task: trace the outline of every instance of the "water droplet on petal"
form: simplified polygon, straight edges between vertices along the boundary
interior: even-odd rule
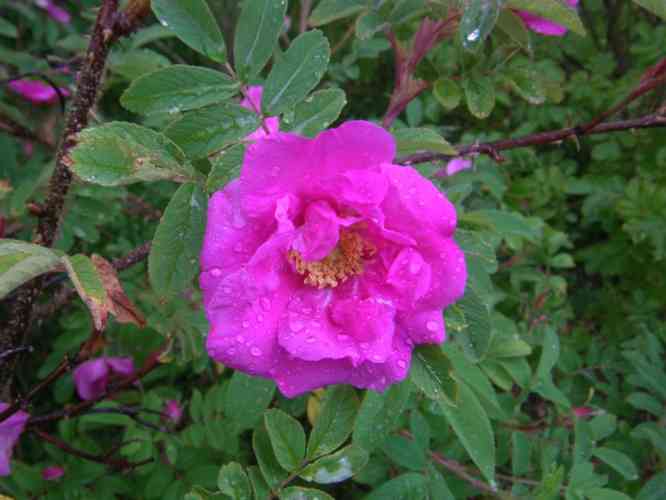
[[[264,320],[264,316],[261,314],[260,313],[257,317],[257,321],[260,323],[262,323]]]
[[[248,328],[250,324],[249,321],[243,321],[242,324],[243,328]]]
[[[409,269],[410,273],[414,274],[418,273],[422,266],[421,262],[417,260],[412,260],[409,264]]]
[[[429,331],[434,332],[436,332],[439,328],[438,329],[438,324],[435,320],[431,320],[426,323],[426,327]]]
[[[262,354],[262,352],[260,348],[256,347],[252,347],[250,350],[251,355],[257,357],[261,356]]]
[[[303,329],[305,325],[303,321],[297,318],[291,318],[289,321],[289,325],[291,330],[295,332],[297,332]]]
[[[244,252],[243,251],[243,247],[241,243],[239,242],[234,246],[234,250],[238,253]]]
[[[237,351],[233,348],[228,348],[230,349],[226,349],[228,350],[226,351],[228,355],[234,355],[236,352]]]
[[[368,349],[370,347],[369,343],[363,342],[364,343],[360,343],[360,347],[363,349]]]
[[[312,336],[310,336],[306,338],[305,342],[311,344],[315,342],[316,342],[316,337]]]
[[[245,342],[245,338],[241,335],[237,335],[236,337],[236,341],[241,344]]]
[[[269,311],[271,308],[271,303],[270,299],[264,297],[260,299],[261,306],[265,311]]]
[[[383,360],[383,359],[380,355],[376,354],[372,356],[371,359],[376,362],[382,362]]]
[[[337,337],[338,340],[342,342],[346,342],[346,341],[350,340],[350,336],[348,335],[342,334],[338,334]]]
[[[399,367],[404,370],[406,367],[406,362],[404,360],[400,359],[397,362],[398,367]]]
[[[210,272],[213,277],[217,277],[221,276],[222,272],[222,270],[218,268],[212,268],[210,271]]]

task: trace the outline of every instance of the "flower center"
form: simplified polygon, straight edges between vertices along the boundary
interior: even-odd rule
[[[321,260],[309,262],[303,260],[299,252],[293,249],[289,251],[288,258],[294,265],[297,273],[304,276],[304,283],[318,288],[335,287],[350,277],[361,274],[363,270],[362,260],[375,254],[376,248],[355,232],[341,229],[338,243],[331,253]]]

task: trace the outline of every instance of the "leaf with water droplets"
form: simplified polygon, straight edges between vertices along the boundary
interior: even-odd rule
[[[284,127],[285,131],[290,131],[304,136],[311,137],[324,130],[333,122],[337,119],[340,113],[347,102],[343,89],[334,88],[317,91],[312,94],[303,101],[296,105],[293,119]]]
[[[260,126],[260,121],[257,114],[236,104],[224,103],[206,107],[202,109],[185,113],[181,118],[166,129],[165,134],[181,147],[190,158],[201,158],[220,150],[233,143],[241,140]]]
[[[7,239],[0,239],[0,300],[17,287],[41,274],[51,271],[61,263],[60,258],[57,253],[44,247],[17,240]]]
[[[463,47],[472,51],[476,51],[483,43],[493,29],[498,18],[501,8],[501,0],[472,0],[467,3],[460,22],[459,29],[459,34]]]
[[[120,122],[111,122],[101,126],[88,128],[79,133],[76,146],[69,152],[70,169],[84,181],[109,187],[134,183],[142,181],[173,180],[181,182],[190,181],[197,177],[181,149],[163,134],[135,124]]]
[[[537,70],[533,67],[526,65],[520,65],[509,69],[506,76],[508,79],[513,90],[521,97],[532,104],[542,104],[545,100],[546,93],[544,84]]]
[[[348,17],[363,11],[367,8],[367,0],[322,0],[317,5],[313,11],[309,19],[309,24],[313,26],[320,26],[341,18]]]
[[[212,193],[223,188],[229,182],[240,175],[240,171],[245,151],[245,144],[237,144],[216,155],[211,161],[211,168],[206,183],[206,188],[207,192]]]
[[[290,487],[282,490],[279,496],[280,500],[333,500],[335,499],[323,491],[309,488],[295,487]]]
[[[199,268],[199,255],[205,229],[207,198],[200,186],[193,184],[183,184],[172,197],[162,217],[155,233],[148,260],[148,267],[150,282],[155,293],[163,299],[171,298],[193,284],[191,283]]]
[[[434,83],[433,90],[433,94],[439,103],[447,110],[453,110],[458,106],[462,98],[462,92],[459,85],[453,80],[449,78],[441,78]]]
[[[350,445],[331,455],[325,456],[304,468],[299,475],[304,480],[321,484],[329,484],[341,482],[347,480],[363,468],[368,463],[369,455],[367,451],[357,446]]]
[[[275,384],[270,380],[250,376],[240,372],[235,372],[232,377],[226,393],[225,404],[225,415],[234,422],[237,432],[254,427],[260,420],[265,410],[270,404],[273,398],[275,391]]]
[[[330,55],[329,42],[319,29],[300,34],[292,43],[281,59],[274,64],[264,86],[262,101],[262,108],[266,115],[277,115],[288,110],[304,99],[307,94],[318,84],[327,68]]]
[[[173,65],[144,75],[133,81],[120,98],[121,104],[130,111],[147,115],[166,112],[172,114],[199,108],[224,101],[231,97],[238,91],[239,85],[223,73],[207,68],[183,65]]]
[[[241,465],[235,462],[232,462],[225,465],[220,469],[217,482],[219,490],[224,494],[236,500],[252,500],[252,495],[250,488],[250,484],[247,476]]]
[[[224,63],[226,59],[226,49],[223,36],[213,14],[207,4],[205,0],[151,0],[152,10],[163,26],[173,31],[179,39],[192,48],[219,63]]]

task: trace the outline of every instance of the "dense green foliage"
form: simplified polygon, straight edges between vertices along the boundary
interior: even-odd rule
[[[16,498],[201,498],[366,499],[565,498],[569,500],[666,499],[666,271],[666,133],[660,127],[585,135],[535,147],[502,150],[503,163],[483,154],[474,156],[473,168],[448,177],[433,175],[445,165],[441,160],[416,165],[457,205],[459,226],[456,238],[465,251],[469,277],[465,297],[445,313],[449,342],[416,350],[409,379],[381,394],[338,385],[291,400],[281,397],[273,382],[238,373],[209,361],[203,342],[208,330],[196,281],[207,196],[237,175],[243,152],[240,141],[260,124],[257,116],[238,105],[241,85],[264,84],[264,114],[281,116],[281,128],[310,136],[347,118],[382,121],[394,88],[394,54],[385,32],[389,26],[406,51],[423,18],[443,19],[458,2],[443,0],[319,0],[310,16],[310,30],[299,35],[300,6],[309,2],[267,0],[229,1],[153,0],[153,14],[141,29],[114,45],[93,121],[70,156],[76,180],[69,194],[59,237],[53,251],[4,240],[0,245],[0,315],[12,314],[12,289],[39,274],[49,272],[30,340],[33,351],[23,357],[15,379],[17,394],[24,394],[89,337],[93,322],[88,308],[107,299],[89,255],[119,258],[150,239],[154,243],[148,259],[118,274],[126,292],[145,317],[146,327],[109,319],[101,349],[106,356],[132,356],[139,367],[163,345],[159,365],[135,386],[76,418],[59,418],[35,426],[80,450],[143,464],[121,470],[72,455],[26,431],[15,450],[11,476],[0,478],[0,492]],[[507,8],[490,17],[479,1],[467,1],[459,31],[435,45],[418,65],[415,77],[430,83],[392,125],[402,156],[421,150],[456,155],[451,145],[481,143],[584,124],[621,101],[637,86],[645,71],[665,56],[666,33],[661,2],[584,0],[580,18],[554,0],[534,2],[572,30],[565,38],[542,37],[528,31]],[[17,123],[42,138],[29,153],[22,138],[0,131],[0,237],[30,242],[37,221],[29,205],[44,198],[64,117],[58,106],[33,106],[4,87],[0,88],[0,123]],[[94,13],[82,8],[68,25],[59,25],[30,3],[0,3],[0,78],[40,72],[62,87],[72,83],[72,75],[55,68],[76,68],[84,52]],[[27,411],[34,417],[53,414],[79,402],[69,373],[32,399]],[[665,111],[666,86],[662,85],[621,111],[616,120]],[[84,296],[53,312],[46,307],[68,282],[66,271]],[[179,400],[186,411],[179,424],[158,415],[167,399]],[[55,463],[65,468],[64,478],[50,484],[41,479],[40,470]],[[487,30],[479,44],[462,43],[470,30]]]

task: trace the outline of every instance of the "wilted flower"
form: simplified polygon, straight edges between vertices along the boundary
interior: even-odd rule
[[[110,377],[113,373],[123,376],[130,376],[134,371],[133,359],[126,357],[102,357],[96,359],[87,361],[79,365],[74,371],[73,376],[79,397],[84,400],[90,400],[95,399],[105,393]]]
[[[29,414],[23,411],[18,411],[5,420],[0,423],[0,476],[6,476],[10,474],[11,470],[10,462],[14,447],[24,429],[29,418]],[[0,412],[4,411],[10,406],[5,403],[0,403]]]
[[[58,466],[51,466],[43,468],[41,474],[43,479],[47,481],[51,481],[56,480],[62,477],[65,471],[62,467]]]
[[[46,10],[50,17],[59,22],[63,24],[67,24],[71,22],[71,17],[69,13],[65,10],[59,7],[51,0],[36,0],[36,5],[42,9]]]
[[[258,114],[260,114],[261,110],[263,90],[263,86],[248,86],[246,93],[247,96],[241,101],[240,105],[249,110],[253,111]],[[258,140],[276,132],[279,130],[279,117],[268,117],[264,119],[263,126],[259,127],[255,132],[247,136],[247,140]]]
[[[11,90],[32,102],[38,104],[47,103],[45,104],[56,102],[59,97],[55,89],[50,85],[39,80],[23,79],[10,81],[8,86]],[[59,90],[63,96],[68,96],[69,92],[64,88],[59,88]]]
[[[183,410],[181,406],[177,400],[169,400],[165,402],[163,414],[175,424],[179,423],[181,419],[183,414]]]
[[[567,31],[566,27],[552,21],[545,19],[528,11],[516,10],[514,12],[521,18],[529,29],[542,35],[557,36],[564,36]],[[571,7],[576,7],[578,3],[578,0],[566,0]]]
[[[445,196],[414,169],[392,164],[396,146],[391,134],[369,122],[353,121],[309,139],[294,134],[277,132],[248,146],[239,178],[211,197],[201,261],[205,311],[211,326],[206,349],[214,359],[241,371],[273,379],[288,398],[328,384],[345,383],[381,391],[406,377],[415,343],[441,343],[445,338],[442,309],[462,296],[466,279],[465,258],[452,237],[457,223],[455,209]]]

